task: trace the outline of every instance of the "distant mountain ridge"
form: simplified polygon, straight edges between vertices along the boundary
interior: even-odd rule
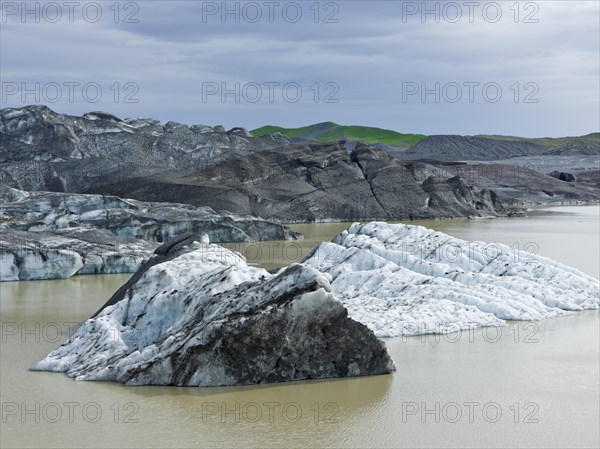
[[[577,136],[553,138],[548,137],[540,138],[527,138],[515,136],[489,135],[479,135],[474,137],[478,137],[497,140],[520,141],[524,140],[539,144],[550,148],[554,148],[570,144],[577,144],[593,146],[600,149],[600,132],[596,132],[581,136]]]
[[[339,140],[356,141],[372,144],[380,143],[400,149],[407,149],[428,137],[422,134],[402,133],[396,131],[373,127],[361,126],[350,126],[340,125],[333,122],[324,122],[303,127],[295,128],[286,128],[268,125],[251,131],[252,135],[258,137],[280,133],[296,142],[313,140],[322,141],[335,141]]]
[[[547,138],[539,138],[535,139],[515,137],[494,136],[494,138],[486,136],[474,136],[440,135],[429,136],[414,146],[395,156],[404,159],[433,159],[443,161],[475,161],[500,160],[526,156],[551,156],[600,155],[600,134],[596,133],[581,137]]]
[[[329,141],[344,140],[348,142],[359,141],[375,145],[402,159],[471,160],[493,160],[524,156],[535,156],[550,155],[554,156],[571,155],[600,155],[600,132],[592,133],[582,136],[551,138],[530,138],[511,136],[487,135],[466,136],[454,135],[434,135],[428,136],[420,134],[402,133],[391,130],[362,126],[343,126],[330,121],[297,128],[286,128],[268,125],[251,131],[252,135],[259,137],[279,133],[297,142],[316,140],[321,141]]]

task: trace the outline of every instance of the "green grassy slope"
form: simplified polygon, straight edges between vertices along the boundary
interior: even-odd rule
[[[278,132],[290,138],[310,138],[322,141],[338,140],[342,135],[348,140],[356,140],[368,143],[381,143],[400,148],[407,148],[414,145],[424,139],[427,136],[419,134],[405,134],[390,130],[372,127],[360,126],[345,126],[330,122],[326,122],[298,128],[284,128],[276,126],[264,126],[254,130],[250,133],[257,137]]]

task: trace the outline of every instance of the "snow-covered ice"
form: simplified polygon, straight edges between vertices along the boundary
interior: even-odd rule
[[[374,222],[364,225],[356,223],[333,239],[332,243],[323,243],[303,262],[329,276],[332,290],[348,309],[351,317],[365,324],[381,337],[451,332],[475,327],[504,325],[504,320],[536,320],[563,315],[573,311],[600,308],[599,287],[598,280],[548,258],[513,249],[503,244],[479,242],[468,242],[419,226]]]

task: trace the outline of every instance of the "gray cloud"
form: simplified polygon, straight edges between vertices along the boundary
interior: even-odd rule
[[[56,82],[79,82],[72,103],[64,90],[56,103],[47,102],[53,91],[41,92],[40,101],[61,112],[76,113],[102,109],[124,116],[154,116],[164,120],[252,127],[268,124],[298,126],[324,120],[384,127],[406,132],[478,134],[487,133],[550,136],[583,134],[600,129],[599,4],[595,1],[566,1],[518,2],[519,18],[516,24],[512,2],[498,2],[503,16],[497,23],[489,23],[495,2],[480,2],[471,24],[463,1],[454,2],[463,8],[463,18],[451,24],[452,2],[390,2],[368,1],[320,2],[319,24],[314,22],[313,2],[299,2],[303,17],[296,23],[289,23],[277,8],[273,23],[268,22],[266,2],[257,2],[264,16],[257,24],[229,15],[225,24],[218,15],[202,16],[203,8],[220,7],[222,2],[159,2],[141,1],[134,12],[131,2],[121,2],[119,21],[115,24],[111,2],[101,2],[103,17],[97,24],[86,21],[79,11],[72,24],[66,18],[51,24],[41,16],[38,24],[30,14],[24,24],[19,14],[6,16],[13,4],[20,6],[21,2],[2,2],[3,18],[0,31],[1,73],[4,92],[2,107],[16,107],[35,102],[35,95],[6,95],[9,88]],[[219,94],[203,98],[202,85],[207,82],[234,88],[237,83],[296,83],[302,88],[302,98],[294,103],[286,100],[280,86],[274,89],[274,103],[268,102],[268,90],[263,84],[263,99],[255,104],[246,100],[255,93],[251,84],[237,103],[231,94],[222,102]],[[420,95],[403,96],[403,83],[409,82],[432,89],[440,82],[439,103],[431,93],[423,102]],[[423,24],[419,13],[403,19],[403,11],[424,6],[430,9],[437,7],[451,16],[440,16],[439,24],[431,14]],[[82,94],[79,87],[94,82],[103,90],[96,104]],[[489,82],[502,89],[502,97],[493,104],[481,89]],[[470,102],[465,82],[479,83]],[[338,23],[322,23],[327,13],[334,12]],[[456,96],[455,83],[462,87],[462,97],[455,103],[448,101]],[[137,23],[122,23],[127,13],[133,12]],[[522,23],[529,13],[539,23]],[[338,103],[325,103],[328,93]],[[138,103],[124,102],[128,95]],[[487,18],[482,15],[484,7],[489,7]],[[524,103],[527,96],[538,103]]]

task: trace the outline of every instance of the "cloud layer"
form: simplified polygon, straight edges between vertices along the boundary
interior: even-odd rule
[[[428,134],[507,134],[531,136],[581,135],[598,130],[600,121],[600,9],[597,1],[487,2],[394,2],[390,1],[294,2],[119,2],[78,2],[74,7],[60,1],[47,3],[2,2],[0,41],[1,58],[2,108],[41,102],[61,112],[78,113],[101,109],[123,116],[143,116],[192,123],[220,124],[252,128],[267,124],[298,126],[329,120],[344,124],[360,124]]]

